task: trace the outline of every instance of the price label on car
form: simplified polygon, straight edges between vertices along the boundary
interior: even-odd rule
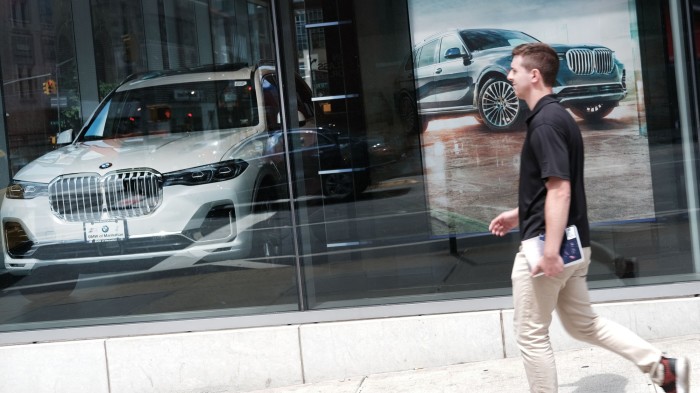
[[[89,223],[84,223],[84,227],[85,241],[90,242],[101,242],[121,240],[126,239],[125,224],[124,220],[115,220],[117,221],[112,221]]]

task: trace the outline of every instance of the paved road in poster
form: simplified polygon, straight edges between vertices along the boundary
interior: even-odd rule
[[[502,210],[514,207],[517,202],[517,182],[520,151],[525,134],[524,130],[501,132],[490,131],[470,116],[452,117],[430,119],[422,135],[430,208],[445,210],[480,221],[488,222]],[[589,216],[592,222],[620,221],[653,217],[654,211],[647,136],[640,135],[640,128],[636,103],[627,101],[623,103],[602,121],[593,124],[577,119],[583,134],[586,152],[586,180],[589,208]]]

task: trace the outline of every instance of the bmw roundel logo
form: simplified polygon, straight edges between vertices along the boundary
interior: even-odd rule
[[[101,169],[106,169],[112,166],[112,163],[108,162],[106,162],[102,164],[98,167]]]
[[[105,225],[105,227],[104,225],[101,229],[103,233],[105,233],[109,232],[109,227]]]

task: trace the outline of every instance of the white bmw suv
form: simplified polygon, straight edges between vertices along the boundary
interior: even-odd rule
[[[104,100],[72,142],[33,161],[19,171],[8,188],[0,210],[4,266],[11,274],[24,275],[41,266],[164,257],[183,254],[199,259],[256,256],[269,257],[278,252],[279,235],[259,229],[274,213],[270,205],[284,197],[284,170],[264,157],[261,134],[279,128],[279,99],[276,74],[272,67],[232,67],[227,70],[189,70],[185,72],[153,72],[133,77],[124,82]],[[301,79],[297,83],[299,100],[310,99],[311,93]],[[300,115],[310,122],[313,115],[311,107],[300,103]]]

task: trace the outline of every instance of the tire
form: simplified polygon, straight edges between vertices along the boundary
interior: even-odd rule
[[[525,118],[526,107],[516,96],[514,90],[511,84],[503,78],[491,78],[480,89],[478,100],[478,117],[490,130],[495,131],[513,130],[521,127]]]
[[[277,187],[264,182],[258,189],[255,195],[252,211],[255,218],[256,223],[253,228],[252,241],[252,246],[250,256],[253,258],[264,258],[264,262],[272,263],[274,264],[279,263],[283,254],[283,244],[286,237],[279,218],[280,213],[276,207],[278,196]]]
[[[345,200],[354,195],[355,193],[353,176],[352,172],[343,172],[339,173],[335,173],[324,175],[322,179],[323,195],[327,198],[341,200]]]
[[[398,110],[401,122],[406,133],[407,134],[411,134],[416,133],[419,129],[420,120],[416,110],[415,102],[410,95],[406,94],[402,94],[399,102],[399,106]]]
[[[612,111],[617,105],[613,103],[597,103],[595,104],[588,104],[572,106],[571,111],[578,117],[587,121],[593,122],[601,120],[612,112]]]

